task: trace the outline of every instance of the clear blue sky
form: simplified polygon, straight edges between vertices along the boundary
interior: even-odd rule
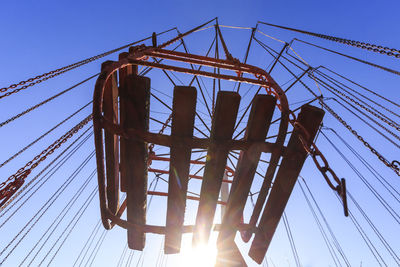
[[[363,41],[399,48],[400,44],[398,21],[399,1],[393,1],[192,1],[173,1],[49,1],[1,2],[0,7],[0,87],[61,67],[148,36],[153,32],[159,32],[176,26],[183,32],[217,16],[221,25],[254,27],[258,20]],[[53,102],[0,129],[0,161],[3,161],[91,99],[94,81],[70,92]],[[349,219],[343,217],[341,207],[309,158],[302,173],[308,183],[352,265],[357,266],[377,266],[376,262]],[[303,266],[335,266],[298,185],[297,185],[287,207],[287,214],[301,261]],[[399,103],[398,89],[399,77],[296,43],[293,47],[312,66],[326,65]],[[350,190],[396,252],[400,254],[400,244],[398,240],[399,224],[393,220],[324,138],[320,136],[317,143],[339,176],[346,176]],[[0,99],[0,122],[94,74],[100,70],[102,59],[5,99]],[[94,148],[91,138],[68,166],[64,166],[50,183],[44,188],[6,225],[0,229],[1,250],[15,234],[77,166]],[[92,204],[53,263],[57,266],[70,266],[78,255],[80,249],[99,218],[97,195]],[[398,60],[296,34],[259,25],[261,31],[286,41],[298,37],[399,70]],[[49,211],[4,264],[9,267],[18,264],[56,215],[58,210],[72,195],[75,190],[69,190]],[[115,266],[126,242],[125,230],[115,229],[109,232],[93,266]],[[0,181],[2,181],[87,114],[91,108],[86,108],[85,113],[74,119],[9,164],[0,169]],[[375,168],[399,190],[399,181],[396,175],[384,167],[351,135],[327,113],[323,124],[333,128],[371,162]],[[287,236],[281,222],[267,257],[270,266],[295,266]],[[338,110],[350,123],[392,161],[399,154],[397,148],[380,138],[363,124],[332,102],[332,106]],[[223,28],[223,32],[234,57],[242,59],[250,32],[246,30],[234,30]],[[203,53],[208,47],[213,36],[211,32],[205,31],[187,39],[189,49]],[[159,252],[161,239],[156,236],[149,236],[144,266],[155,266]],[[253,41],[254,52],[248,62],[264,68],[272,61]],[[372,240],[389,266],[395,266],[395,261],[383,248],[371,229],[357,214]],[[362,169],[363,173],[395,210],[399,210],[400,205],[391,198],[366,170]],[[299,85],[288,93],[289,103],[311,98]],[[291,77],[281,67],[277,67],[272,76],[282,85]],[[95,166],[93,159],[72,187],[76,189]],[[281,44],[259,34],[255,36],[274,48],[280,50]],[[163,206],[158,198],[153,198],[153,205],[160,212]],[[79,201],[83,201],[95,184],[94,179]],[[148,219],[154,223],[164,223],[155,215]],[[248,245],[239,243],[243,254],[247,255]],[[317,92],[315,85],[310,79],[304,78],[308,85]],[[132,261],[133,267],[139,259],[140,254],[136,252]],[[174,258],[170,257],[168,266],[174,266]],[[251,260],[247,259],[249,266],[256,266]],[[339,140],[326,132],[339,145]],[[117,54],[106,58],[116,60]],[[154,80],[153,87],[162,83]]]

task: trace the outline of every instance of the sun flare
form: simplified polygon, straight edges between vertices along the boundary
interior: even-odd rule
[[[182,249],[180,256],[179,263],[178,267],[185,267],[189,266],[194,267],[214,267],[216,260],[217,253],[217,249],[215,244],[211,243],[207,244],[204,244],[196,246],[188,246]]]

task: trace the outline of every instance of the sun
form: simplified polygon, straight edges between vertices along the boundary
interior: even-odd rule
[[[217,250],[215,243],[211,243],[205,244],[201,244],[193,247],[190,245],[182,247],[181,253],[178,261],[179,267],[185,267],[189,266],[194,267],[214,267],[216,262]]]

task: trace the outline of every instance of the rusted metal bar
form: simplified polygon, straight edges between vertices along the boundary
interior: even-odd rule
[[[312,67],[307,68],[299,77],[296,78],[296,79],[292,84],[287,87],[288,88],[284,90],[285,92],[285,93],[297,83],[302,77],[312,69]]]
[[[252,29],[250,37],[247,48],[245,53],[245,57],[243,63],[246,63],[247,61],[250,50],[251,45],[253,40],[253,37],[255,33],[258,26],[258,24],[253,28]],[[236,92],[240,93],[239,92],[241,86],[241,83],[239,83],[236,91]]]
[[[276,64],[279,60],[279,59],[286,48],[289,44],[290,43],[285,42],[284,46],[283,47],[277,56],[276,56],[274,61],[269,71],[267,72],[270,74],[274,68]]]
[[[164,247],[164,252],[167,254],[179,253],[181,245],[182,230],[186,205],[186,198],[191,155],[191,147],[181,143],[180,140],[182,137],[193,138],[193,131],[196,109],[197,92],[195,87],[177,86],[174,88],[172,117],[171,136],[172,142],[170,150],[171,155],[170,158],[169,175],[168,192],[166,231]]]
[[[169,170],[165,170],[150,168],[148,168],[148,171],[151,172],[165,174],[169,174]],[[202,180],[203,178],[202,176],[189,174],[188,177],[194,179]],[[227,179],[222,179],[223,183],[232,183],[232,181]]]
[[[254,68],[250,65],[245,64],[241,63],[236,65],[232,62],[227,60],[210,58],[210,57],[196,55],[194,54],[185,53],[177,51],[172,51],[156,49],[158,50],[154,50],[144,51],[146,55],[159,58],[168,59],[191,64],[202,65],[212,67],[217,67],[231,70],[236,71],[240,71],[248,73],[251,73]]]
[[[148,195],[163,196],[169,197],[168,196],[170,195],[166,192],[151,191],[147,191]],[[186,195],[186,199],[197,201],[201,200],[200,199],[200,197],[188,195]],[[224,206],[226,205],[226,201],[217,201],[217,204]],[[168,231],[168,230],[169,229],[165,230]]]
[[[289,141],[286,153],[281,163],[281,165],[277,173],[276,178],[258,227],[259,231],[255,235],[254,239],[248,255],[260,265],[267,251],[279,222],[295,184],[302,167],[306,158],[307,154],[299,138],[299,128],[295,128]],[[302,108],[297,120],[305,129],[310,134],[307,141],[310,145],[316,134],[324,114],[324,110],[305,104]]]
[[[233,58],[229,51],[225,42],[223,38],[222,33],[218,24],[218,22],[217,20],[216,26],[220,40],[221,40],[221,43],[223,47],[225,55],[227,60],[233,60]]]
[[[201,190],[200,199],[196,220],[196,229],[193,236],[193,243],[196,244],[208,241],[209,236],[212,226],[217,202],[228,156],[229,148],[223,145],[225,143],[231,140],[233,133],[239,106],[240,100],[240,96],[237,92],[220,91],[217,96],[217,100],[215,112],[212,123],[212,128],[209,145]]]
[[[203,27],[213,21],[217,19],[215,18],[213,18],[205,23],[194,28],[182,34],[180,34],[176,37],[158,46],[160,48],[162,48],[166,47],[171,44],[177,41]]]
[[[120,184],[121,192],[126,192],[127,185],[126,179],[125,168],[126,164],[125,149],[125,143],[124,145],[125,140],[124,138],[120,138],[120,180],[121,178]],[[121,81],[125,80],[125,79],[128,75],[137,74],[138,69],[137,65],[128,65],[128,66],[121,68],[118,73],[119,75],[119,84],[121,87]],[[125,109],[124,102],[120,100],[120,122],[118,122],[122,125],[124,124],[125,114],[126,114]],[[128,52],[124,52],[119,54],[119,60],[126,58],[129,54]],[[119,90],[119,97],[120,95],[120,91],[122,90]]]
[[[157,68],[167,70],[184,73],[195,75],[198,75],[206,77],[214,78],[218,78],[226,80],[243,82],[262,86],[271,86],[273,85],[268,82],[262,81],[255,79],[237,76],[222,74],[215,74],[210,72],[198,70],[189,69],[187,68],[168,65],[151,62],[136,60],[129,60],[130,63],[153,67],[153,68]]]
[[[240,154],[232,184],[231,191],[226,209],[226,213],[222,222],[222,227],[218,239],[218,247],[220,251],[229,250],[231,249],[225,245],[233,243],[236,234],[236,230],[235,226],[240,223],[240,221],[255,174],[261,154],[261,152],[258,146],[254,146]],[[269,95],[257,95],[254,99],[250,114],[244,139],[247,141],[264,141],[266,137],[275,108],[276,104],[276,99]]]
[[[112,224],[114,225],[118,225],[123,228],[128,229],[137,228],[146,233],[148,233],[159,234],[164,235],[166,230],[165,226],[153,225],[147,225],[134,224],[125,220],[124,220],[117,216],[112,214],[108,211],[107,214],[107,218],[113,222]],[[253,226],[251,226],[247,224],[242,224],[238,225],[238,230],[241,231],[246,231],[255,232],[258,230]],[[194,232],[195,226],[196,225],[184,225],[182,228],[182,232],[185,233],[190,233]],[[217,224],[213,225],[213,231],[219,231],[220,227],[220,224]]]
[[[125,170],[127,186],[127,221],[136,224],[142,225],[146,223],[147,183],[147,163],[148,153],[147,142],[140,140],[130,138],[124,140],[126,162],[124,166]],[[150,79],[145,77],[133,75],[128,75],[125,79],[121,81],[121,101],[124,106],[124,121],[122,127],[125,129],[132,129],[145,132],[148,131],[149,123],[150,87]],[[128,244],[129,248],[137,250],[143,250],[145,241],[145,234],[142,229],[134,228],[128,228]]]
[[[122,127],[115,125],[103,118],[102,121],[102,126],[106,129],[116,134],[138,140],[144,140],[149,143],[155,143],[164,146],[171,146],[171,138],[169,135],[152,133],[148,132],[144,132],[133,129],[129,129],[123,130]],[[231,150],[246,150],[255,145],[259,146],[261,151],[267,153],[275,152],[280,156],[286,148],[276,143],[264,142],[250,142],[243,140],[231,140],[219,145],[229,148]],[[207,149],[210,145],[210,138],[181,138],[181,141],[192,148],[203,148]]]
[[[118,135],[105,131],[104,135],[105,145],[106,167],[106,177],[107,185],[106,189],[107,193],[107,203],[108,207],[112,213],[116,213],[118,209],[119,203],[119,139]],[[105,86],[103,108],[103,116],[114,123],[118,123],[118,93],[117,76],[115,72],[107,81]],[[107,61],[102,64],[102,71],[108,65],[113,62]]]

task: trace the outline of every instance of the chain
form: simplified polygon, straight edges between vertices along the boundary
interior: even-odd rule
[[[90,80],[99,75],[99,73],[97,73],[82,81],[70,87],[43,101],[33,106],[32,106],[24,111],[10,118],[5,121],[0,123],[0,127],[2,127],[28,113],[51,101],[79,86],[85,83]],[[1,99],[1,95],[0,97]]]
[[[159,130],[158,134],[163,134],[163,133],[167,127],[170,122],[172,118],[172,113],[171,113],[165,122],[162,126],[163,127]],[[149,146],[149,154],[151,155],[155,155],[155,152],[153,151],[155,144],[153,143],[152,142]],[[151,160],[148,162],[150,162],[149,165],[151,164]]]
[[[131,46],[144,41],[152,38],[151,36],[141,40],[133,42],[123,46],[114,49],[88,58],[72,64],[68,65],[34,77],[28,79],[15,84],[12,84],[6,87],[0,88],[0,93],[8,92],[5,94],[0,96],[0,100],[2,98],[18,92],[34,85],[42,82],[66,72],[74,69],[89,63],[96,60],[104,57]],[[161,35],[176,28],[174,28],[167,30],[160,33],[156,34],[156,36]],[[16,89],[12,91],[6,92],[11,89]]]
[[[321,34],[306,33],[308,34],[317,37],[340,43],[367,50],[370,51],[382,54],[385,54],[389,56],[393,56],[397,58],[400,58],[400,51],[396,49],[392,48],[385,47],[378,45],[366,43],[358,41],[352,40]]]
[[[399,126],[395,123],[388,120],[384,117],[380,116],[379,114],[375,112],[369,108],[361,104],[335,88],[329,85],[317,78],[317,80],[323,84],[327,85],[325,86],[323,85],[326,89],[334,94],[330,89],[334,90],[337,93],[343,96],[344,97],[348,100],[360,107],[385,123],[399,131],[400,131],[400,126]],[[391,135],[398,140],[400,140],[400,137],[389,129],[380,123],[376,121],[370,117],[368,115],[364,114],[365,115]],[[382,135],[383,135],[380,131],[378,132]],[[394,144],[398,146],[395,142]],[[370,107],[368,104],[366,105]],[[329,88],[325,87],[328,86]],[[360,109],[359,112],[361,112]],[[356,109],[354,106],[353,107]]]
[[[378,53],[396,57],[396,58],[400,58],[400,50],[379,45],[372,44],[338,37],[332,36],[316,33],[311,32],[298,29],[287,27],[271,24],[263,22],[260,22],[260,23],[274,27],[278,27],[279,28],[297,32],[316,37],[336,42],[348,45],[359,48]]]
[[[378,159],[388,167],[392,169],[399,177],[400,175],[400,164],[399,162],[395,160],[391,162],[390,162],[385,158],[374,148],[361,136],[345,121],[335,112],[320,98],[319,97],[319,102],[323,108],[324,108],[333,116],[346,128],[359,140],[364,144],[364,146],[368,148],[372,153],[378,157]],[[318,97],[305,83],[300,80],[298,81],[312,94],[316,97]]]
[[[91,101],[85,105],[66,118],[62,121],[46,132],[29,144],[20,150],[2,163],[0,163],[0,168],[1,168],[9,162],[14,159],[19,155],[25,151],[33,145],[39,141],[54,130],[64,123],[70,119],[85,108],[86,107],[92,103],[94,101]],[[1,127],[1,123],[0,125]]]
[[[304,149],[312,158],[314,163],[324,178],[330,188],[338,193],[342,200],[343,207],[345,216],[348,216],[347,198],[346,191],[346,184],[344,178],[339,179],[335,172],[331,169],[328,162],[325,157],[322,153],[318,148],[314,142],[309,143],[307,140],[310,140],[310,136],[308,132],[300,123],[296,121],[290,120],[290,122],[293,126],[295,128],[299,131],[298,137]],[[336,187],[332,182],[332,180],[336,182]],[[329,178],[329,174],[333,178],[331,179]],[[320,160],[322,163],[321,165]]]
[[[330,88],[344,97],[355,104],[373,115],[390,126],[396,129],[396,130],[400,131],[400,125],[395,122],[371,106],[344,89],[344,88],[339,86],[335,83],[326,78],[323,74],[322,77],[323,77],[340,88],[347,92],[351,95],[356,98],[363,103],[365,104],[363,105],[356,101],[355,100],[332,86],[329,85],[325,82],[318,78],[315,78],[319,81],[325,84]],[[381,107],[390,112],[392,112],[383,106]],[[311,77],[310,75],[309,73],[309,77]],[[321,74],[321,72],[318,73]]]
[[[385,158],[374,148],[361,136],[345,121],[335,112],[327,105],[321,100],[320,102],[323,106],[326,109],[343,125],[358,139],[375,155],[377,156],[379,160],[385,164],[388,167],[395,171],[395,172],[399,177],[400,175],[400,164],[395,160],[391,163]]]
[[[304,149],[308,154],[312,156],[314,162],[318,169],[321,173],[328,184],[330,188],[338,193],[342,200],[343,207],[345,216],[348,216],[347,198],[346,191],[346,185],[345,178],[339,179],[335,172],[331,169],[328,162],[324,156],[318,148],[315,143],[311,140],[309,132],[298,122],[296,116],[292,110],[288,110],[289,116],[289,122],[294,128],[298,130],[298,137]],[[279,100],[280,98],[279,94],[269,88],[265,88],[267,93],[268,94],[273,95]],[[256,75],[257,78],[262,81],[266,81],[265,75]],[[332,182],[329,178],[329,173],[337,184],[335,187]],[[277,102],[277,107],[283,112],[283,107]],[[323,166],[319,163],[318,158],[322,159]]]
[[[0,184],[0,207],[22,186],[27,176],[43,161],[64,143],[87,124],[88,122],[92,120],[92,115],[90,115],[79,123],[54,142],[39,154],[37,155],[23,167],[19,169],[16,173],[12,175],[5,181]]]
[[[23,85],[23,86],[12,91],[6,93],[0,96],[0,99],[11,95],[32,86],[62,74],[66,72],[84,65],[89,63],[93,61],[113,53],[114,52],[108,52],[90,58],[80,62],[49,72],[35,77],[36,78],[31,78],[25,81],[21,81],[21,82],[17,84],[13,84],[7,87],[2,88],[1,87],[0,92],[5,92],[10,89],[13,89],[19,86]]]

